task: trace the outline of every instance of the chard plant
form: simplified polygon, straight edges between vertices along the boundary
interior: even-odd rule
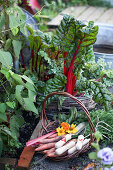
[[[106,83],[102,84],[102,81],[105,77],[112,82],[113,78],[113,70],[107,70],[101,69],[101,66],[98,66],[94,61],[93,44],[94,44],[96,40],[96,36],[98,32],[98,26],[94,26],[94,22],[89,22],[87,25],[82,22],[77,20],[73,17],[66,15],[65,15],[60,25],[56,30],[56,34],[51,37],[49,43],[49,49],[56,49],[57,51],[57,59],[53,60],[51,60],[51,55],[50,57],[44,47],[43,50],[44,52],[42,56],[43,58],[45,53],[47,55],[46,59],[51,62],[48,62],[49,66],[51,65],[51,67],[49,71],[54,73],[55,74],[54,78],[49,79],[45,84],[43,84],[42,96],[39,97],[37,101],[40,103],[48,93],[61,90],[65,91],[75,96],[81,96],[86,95],[88,90],[90,92],[89,93],[93,98],[95,101],[103,105],[105,105],[104,106],[106,110],[110,108],[112,100],[112,96],[110,92],[108,91]],[[96,75],[94,72],[94,68],[96,64],[96,67],[95,72],[100,69]],[[58,67],[57,63],[60,61],[60,69],[57,69]],[[93,70],[90,76],[88,71],[91,71],[89,70]],[[40,33],[37,33],[41,39]],[[53,62],[56,64],[52,65],[49,63],[53,63]],[[93,61],[93,63],[90,62]],[[46,36],[47,38],[47,33]]]

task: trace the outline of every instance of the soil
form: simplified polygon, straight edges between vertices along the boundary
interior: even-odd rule
[[[87,165],[92,163],[96,163],[97,166],[99,163],[98,161],[92,160],[89,159],[88,154],[94,151],[94,149],[93,148],[88,151],[79,155],[79,157],[68,160],[57,162],[55,162],[55,161],[48,158],[48,159],[43,156],[42,154],[36,153],[35,154],[33,160],[31,164],[30,170],[83,170]],[[107,146],[111,148],[113,148],[113,143],[109,144],[110,143],[101,143],[100,146],[102,148]],[[86,169],[89,170],[94,170],[92,169]],[[96,169],[98,170],[98,168]]]

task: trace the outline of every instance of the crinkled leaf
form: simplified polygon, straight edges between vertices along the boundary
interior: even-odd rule
[[[92,45],[94,44],[96,40],[96,36],[98,32],[98,26],[94,26],[93,23],[94,22],[91,22],[87,25],[86,25],[80,21],[76,20],[75,18],[68,15],[65,15],[61,23],[56,31],[56,35],[53,40],[54,45],[56,46],[60,46],[63,52],[67,52],[67,55],[65,59],[66,61],[65,65],[69,69],[72,58],[76,59],[75,60],[74,65],[74,73],[78,73],[78,71],[82,68],[83,64],[84,63],[90,60],[93,56],[89,55],[88,54],[89,49],[92,54],[92,50],[90,50],[91,46]]]
[[[80,91],[84,91],[83,92],[88,89],[90,89],[92,91],[93,99],[95,102],[100,103],[104,105],[106,110],[110,110],[109,109],[111,106],[112,99],[112,95],[104,85],[100,82],[95,81],[91,80],[78,80],[76,83],[75,88]]]

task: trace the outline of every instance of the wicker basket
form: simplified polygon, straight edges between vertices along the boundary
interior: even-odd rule
[[[75,97],[66,92],[53,92],[49,94],[48,94],[45,98],[42,105],[41,118],[42,126],[42,130],[41,128],[39,136],[41,136],[54,130],[58,127],[58,121],[55,121],[49,122],[46,115],[45,110],[45,104],[48,98],[49,98],[54,95],[62,95],[66,97],[68,97],[74,100],[82,109],[85,113],[88,119],[89,126],[90,130],[90,142],[82,147],[82,149],[78,151],[78,150],[73,153],[69,155],[66,152],[65,155],[58,156],[53,158],[54,160],[58,161],[72,158],[77,157],[78,157],[78,155],[84,152],[85,152],[91,148],[91,142],[95,141],[94,140],[93,133],[95,132],[95,128],[90,117],[90,115],[87,109],[83,103]]]

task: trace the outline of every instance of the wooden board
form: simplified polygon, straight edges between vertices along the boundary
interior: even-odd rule
[[[64,10],[53,19],[49,22],[48,21],[48,26],[52,28],[57,27],[60,23],[63,17],[62,14],[68,14],[74,16],[76,19],[81,20],[86,22],[89,21],[93,21],[98,23],[113,24],[113,18],[112,20],[113,12],[113,8],[109,8],[109,9],[105,7],[99,7],[83,6],[77,6],[73,7],[70,7]]]
[[[20,169],[24,169],[29,170],[30,164],[34,155],[35,151],[35,148],[31,146],[25,146],[25,147],[20,156],[20,160],[19,158],[17,168]],[[30,139],[30,140],[34,139],[38,137],[38,134],[42,126],[41,122],[40,120],[32,134],[31,138]]]

